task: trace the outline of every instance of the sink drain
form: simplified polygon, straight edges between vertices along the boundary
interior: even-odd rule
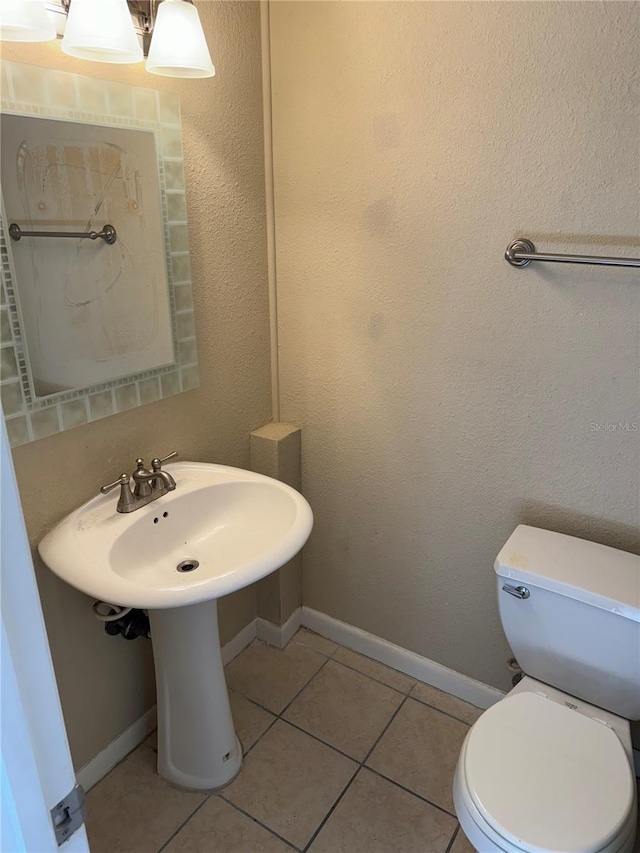
[[[186,559],[179,563],[176,568],[178,572],[184,573],[194,571],[199,565],[199,561],[192,559]]]

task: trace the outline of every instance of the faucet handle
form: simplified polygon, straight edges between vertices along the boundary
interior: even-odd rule
[[[136,500],[130,487],[130,476],[124,472],[117,480],[112,483],[102,486],[100,490],[102,494],[106,494],[120,485],[120,496],[116,507],[118,512],[124,513],[134,511],[136,504]]]
[[[179,455],[178,451],[174,451],[162,458],[155,457],[151,462],[152,470],[158,472],[161,468],[162,464],[178,456]]]
[[[125,486],[129,484],[130,478],[128,474],[124,473],[123,472],[117,480],[110,484],[104,485],[100,488],[100,492],[104,495],[108,494],[112,490],[119,486]]]

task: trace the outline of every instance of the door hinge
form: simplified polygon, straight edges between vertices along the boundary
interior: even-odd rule
[[[85,821],[85,792],[81,785],[77,785],[50,811],[56,840],[59,846],[66,842]]]

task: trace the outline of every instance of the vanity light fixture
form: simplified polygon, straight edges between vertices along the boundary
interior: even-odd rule
[[[111,63],[138,63],[147,55],[146,69],[151,73],[170,77],[199,78],[214,76],[215,71],[198,12],[192,0],[0,0],[0,39],[10,41],[45,41],[62,35],[62,51],[79,59]]]
[[[28,42],[43,42],[52,40],[56,38],[56,31],[53,23],[47,13],[43,0],[0,0],[0,40],[5,41]]]

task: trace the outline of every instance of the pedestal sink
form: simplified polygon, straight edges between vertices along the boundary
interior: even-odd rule
[[[256,581],[283,565],[301,549],[311,532],[313,517],[308,503],[297,491],[278,481],[246,470],[211,464],[182,462],[165,466],[176,480],[176,490],[127,515],[116,511],[116,500],[111,496],[97,496],[67,516],[41,540],[38,550],[45,564],[63,580],[88,595],[111,604],[149,609],[157,686],[158,722],[158,773],[178,786],[196,789],[214,789],[229,783],[240,769],[242,754],[231,716],[220,651],[217,618],[217,599]]]

